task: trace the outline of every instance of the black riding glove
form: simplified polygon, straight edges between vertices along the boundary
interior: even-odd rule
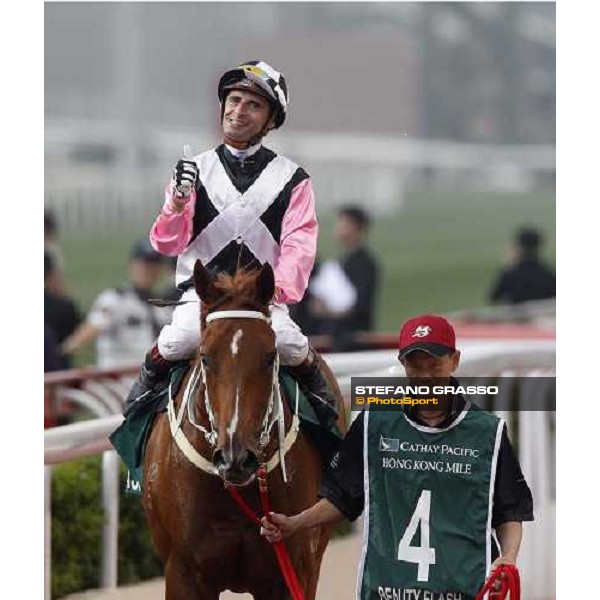
[[[179,197],[187,197],[195,187],[198,177],[198,168],[195,161],[187,159],[180,159],[177,163],[173,171],[173,177],[175,184],[176,192]]]

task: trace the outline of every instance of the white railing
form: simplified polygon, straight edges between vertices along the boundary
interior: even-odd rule
[[[346,133],[290,132],[269,140],[267,145],[304,166],[311,175],[319,197],[328,199],[320,208],[323,212],[334,210],[342,204],[367,198],[369,211],[375,215],[391,214],[402,206],[406,190],[419,185],[443,185],[445,189],[466,188],[527,192],[540,187],[538,180],[552,179],[555,169],[555,147],[551,145],[492,145],[433,140]],[[81,165],[64,159],[56,164],[50,159],[74,154],[79,144],[112,148],[114,155],[119,155],[117,146],[122,138],[122,123],[117,121],[82,120],[49,120],[46,124],[46,154],[49,161],[46,169],[45,206],[55,211],[64,230],[80,230],[153,221],[162,201],[162,190],[167,182],[172,165],[181,154],[183,144],[193,143],[193,152],[199,152],[214,146],[219,141],[208,132],[147,127],[144,151],[156,159],[150,163],[144,158],[143,165],[124,173],[122,165]]]
[[[531,600],[547,600],[554,597],[554,547],[555,534],[554,511],[554,413],[526,411],[519,413],[519,455],[524,474],[532,489],[536,505],[536,523],[525,525],[525,535],[520,560],[523,577],[524,596]],[[45,599],[50,600],[51,546],[51,515],[50,506],[52,469],[53,465],[91,455],[102,454],[102,502],[105,514],[100,586],[113,589],[117,583],[119,498],[119,460],[108,440],[108,436],[123,421],[120,413],[91,420],[46,430],[45,435]],[[462,361],[458,376],[553,376],[555,364],[555,342],[551,340],[484,342],[480,340],[462,343]],[[396,351],[383,350],[330,356],[325,357],[338,378],[343,394],[350,395],[350,376],[391,376],[404,374],[397,368]],[[87,386],[87,393],[97,401],[102,379],[108,379],[106,374]],[[497,406],[498,410],[507,419],[509,431],[513,429],[516,415]],[[113,370],[109,378],[111,390],[120,389],[114,383],[117,373]],[[116,408],[115,403],[102,404],[101,412]],[[533,390],[522,389],[520,394],[529,397]],[[69,395],[70,400],[84,398],[80,395]],[[130,376],[132,368],[127,368],[123,377]],[[79,402],[89,408],[90,402]]]

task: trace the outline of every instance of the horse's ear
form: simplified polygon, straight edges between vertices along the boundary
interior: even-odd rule
[[[214,284],[214,279],[209,270],[205,268],[200,259],[195,262],[193,274],[194,287],[199,298],[206,303],[210,303],[217,299],[218,294]]]
[[[270,264],[265,263],[262,267],[256,283],[256,289],[257,297],[263,305],[267,305],[273,298],[275,291],[275,280],[273,270]]]

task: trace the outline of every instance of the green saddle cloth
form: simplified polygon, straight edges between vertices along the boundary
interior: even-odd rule
[[[145,450],[154,419],[155,414],[165,411],[168,403],[169,393],[169,384],[158,389],[142,402],[138,402],[129,409],[122,424],[110,435],[109,439],[129,471],[127,478],[125,492],[137,495],[142,495],[142,475]],[[189,363],[181,363],[171,369],[168,380],[171,385],[173,395],[176,394],[189,368]]]
[[[110,435],[109,439],[129,471],[126,484],[125,492],[141,496],[143,483],[142,476],[145,450],[154,419],[155,414],[165,411],[168,403],[169,385],[161,388],[144,400],[132,406],[121,425]],[[336,451],[343,436],[336,424],[330,429],[324,429],[320,424],[313,409],[304,393],[299,388],[298,411],[301,429],[307,433],[315,445],[326,465]],[[292,411],[295,409],[297,382],[285,367],[280,367],[279,380],[283,395],[287,400]],[[173,396],[176,395],[190,367],[190,363],[183,363],[174,367],[168,375]]]

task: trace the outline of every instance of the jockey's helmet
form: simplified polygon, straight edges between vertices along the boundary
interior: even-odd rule
[[[286,81],[283,75],[264,61],[248,61],[235,68],[225,72],[220,79],[218,86],[218,97],[223,111],[224,101],[228,91],[236,89],[252,91],[261,95],[267,99],[275,112],[274,127],[279,128],[285,120],[288,106],[288,90]]]

